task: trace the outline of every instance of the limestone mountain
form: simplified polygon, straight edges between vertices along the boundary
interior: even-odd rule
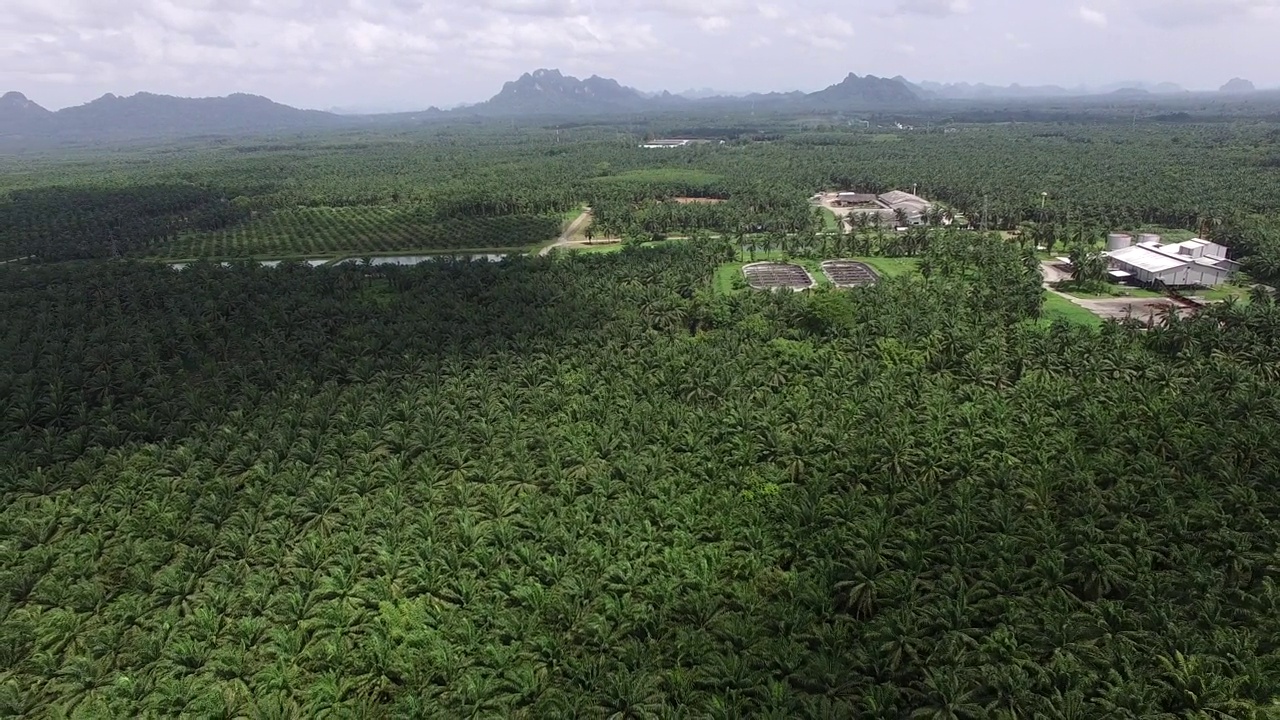
[[[30,100],[20,92],[6,92],[0,99],[0,120],[17,117],[34,118],[42,118],[51,115],[50,111]]]
[[[1229,93],[1246,93],[1253,92],[1257,89],[1251,81],[1237,77],[1232,79],[1220,88],[1218,92]]]
[[[643,109],[652,100],[636,89],[623,86],[615,80],[594,75],[584,80],[565,75],[554,69],[540,69],[532,73],[526,73],[516,80],[505,83],[501,91],[489,100],[466,109],[471,113],[489,115],[497,114],[510,115],[564,113],[603,113]]]
[[[455,112],[486,116],[545,115],[594,115],[704,108],[711,111],[723,111],[739,108],[770,110],[816,110],[837,111],[912,106],[920,101],[919,95],[901,80],[851,74],[841,82],[816,93],[758,93],[730,96],[718,95],[692,98],[667,92],[647,93],[625,86],[614,80],[593,75],[584,80],[562,74],[559,70],[540,69],[505,84],[501,91],[489,100]]]
[[[859,109],[869,107],[892,106],[899,107],[920,103],[921,97],[904,82],[896,78],[882,78],[872,75],[861,77],[851,72],[844,80],[823,90],[808,94],[803,101],[805,105],[821,109]]]
[[[0,98],[0,142],[33,146],[44,144],[95,144],[113,142],[166,139],[209,135],[216,136],[331,128],[350,122],[330,113],[292,108],[259,96],[243,94],[208,98],[186,98],[144,93],[123,97],[109,93],[89,103],[51,112],[28,100],[21,93],[11,92]]]

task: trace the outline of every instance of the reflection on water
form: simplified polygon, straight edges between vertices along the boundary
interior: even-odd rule
[[[431,255],[413,255],[374,257],[370,259],[370,263],[375,266],[389,265],[410,266],[432,261],[461,260],[499,262],[507,258],[507,254],[472,254],[450,255],[433,254]],[[331,258],[313,258],[300,261],[315,268],[333,262]],[[364,258],[350,257],[333,263],[338,265],[359,264],[364,263]],[[286,261],[278,260],[259,261],[262,266],[273,268],[279,266]],[[182,270],[194,263],[180,262],[168,265],[175,270]],[[220,266],[227,267],[231,266],[232,262],[221,262]]]
[[[413,255],[374,257],[369,258],[370,264],[375,266],[384,265],[412,266],[425,262],[453,260],[463,260],[497,262],[507,258],[506,254],[466,254],[460,255],[435,254],[431,255]],[[337,264],[360,264],[364,262],[364,258],[353,257],[342,260]]]

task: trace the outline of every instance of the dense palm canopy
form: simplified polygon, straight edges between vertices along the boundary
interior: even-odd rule
[[[1258,717],[1273,707],[1280,684],[1280,590],[1277,586],[1280,311],[1267,294],[1149,330],[1112,323],[1101,329],[1039,325],[1039,272],[1012,246],[974,234],[951,234],[922,249],[922,273],[843,293],[713,295],[712,272],[738,249],[714,240],[604,255],[370,268],[198,264],[182,272],[128,261],[87,266],[0,266],[0,399],[7,410],[0,422],[0,706],[5,713],[81,717],[866,717],[871,718]]]
[[[875,133],[858,127],[799,132],[792,122],[753,120],[777,125],[774,132],[736,135],[730,141],[665,151],[641,150],[638,137],[607,127],[513,129],[434,127],[413,131],[190,149],[167,148],[108,156],[91,163],[54,157],[0,158],[0,260],[33,254],[48,259],[126,256],[231,258],[523,246],[549,239],[548,224],[585,202],[598,209],[598,237],[705,231],[721,233],[794,232],[816,229],[807,198],[819,189],[855,189],[870,192],[909,187],[962,215],[976,228],[1012,230],[1031,220],[1043,231],[1036,242],[1050,246],[1061,235],[1154,225],[1206,232],[1231,219],[1280,208],[1280,175],[1273,163],[1280,132],[1267,123],[969,125],[915,132]],[[721,205],[675,204],[682,197],[728,200]]]

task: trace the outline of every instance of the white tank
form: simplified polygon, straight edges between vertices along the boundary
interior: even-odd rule
[[[1144,233],[1139,235],[1139,244],[1160,244],[1162,240],[1161,236],[1159,234],[1149,233]]]
[[[1133,239],[1130,235],[1122,233],[1109,233],[1107,241],[1107,250],[1112,251],[1130,247],[1133,243]]]

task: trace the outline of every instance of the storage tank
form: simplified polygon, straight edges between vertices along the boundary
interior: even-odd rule
[[[1139,244],[1154,244],[1158,245],[1161,243],[1162,239],[1159,234],[1149,233],[1144,233],[1139,235]]]
[[[1122,233],[1109,233],[1107,241],[1107,250],[1110,251],[1118,250],[1129,247],[1133,244],[1133,239],[1130,235]]]

